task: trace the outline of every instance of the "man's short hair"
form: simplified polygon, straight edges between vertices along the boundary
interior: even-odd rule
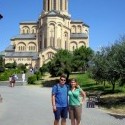
[[[59,77],[61,78],[65,78],[66,80],[66,76],[67,75],[63,74]]]

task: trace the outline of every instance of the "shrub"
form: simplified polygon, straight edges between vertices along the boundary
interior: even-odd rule
[[[13,63],[6,63],[5,66],[5,68],[12,69],[13,67]]]
[[[4,81],[8,80],[9,76],[7,73],[1,73],[0,76],[0,81]]]
[[[36,75],[32,75],[34,76],[29,76],[28,79],[27,83],[28,81],[28,84],[35,84],[35,82],[37,79]]]
[[[20,65],[19,63],[17,67],[21,70],[24,71],[26,70],[26,66],[24,64],[20,63]]]
[[[39,71],[35,72],[35,73],[37,80],[39,80],[41,76],[40,72]]]
[[[0,67],[0,72],[4,72],[5,70],[5,68],[4,67]]]
[[[16,74],[20,73],[20,70],[18,69],[13,69],[9,70],[5,70],[4,72],[0,73],[0,81],[4,81],[8,80],[10,75]]]

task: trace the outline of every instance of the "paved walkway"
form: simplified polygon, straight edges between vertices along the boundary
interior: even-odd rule
[[[23,86],[16,86],[13,88],[11,88],[7,86],[0,86],[0,94],[1,94],[3,98],[3,102],[1,103],[0,104],[0,125],[53,125],[53,116],[51,104],[51,98],[50,100],[51,94],[51,88],[46,88]],[[82,125],[124,125],[125,121],[125,119],[117,119],[103,112],[97,108],[89,108],[83,107]],[[70,122],[71,121],[67,120],[67,125],[70,125]]]

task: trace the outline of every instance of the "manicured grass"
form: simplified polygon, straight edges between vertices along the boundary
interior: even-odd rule
[[[70,78],[76,78],[78,82],[81,86],[87,86],[85,85],[89,86],[90,84],[90,86],[95,84],[95,82],[92,78],[91,80],[86,72],[86,74],[81,73],[83,74],[72,74],[71,73]]]
[[[79,84],[83,89],[84,90],[89,92],[94,91],[101,91],[106,94],[111,93],[112,93],[111,89],[112,91],[112,85],[107,83],[106,82],[105,86],[102,84],[96,84],[96,81],[90,78],[88,74],[89,73],[84,73],[86,74],[72,74],[71,73],[70,78],[76,78]],[[123,87],[124,86],[120,87],[117,83],[115,89],[114,93],[121,93],[125,92],[125,86]]]

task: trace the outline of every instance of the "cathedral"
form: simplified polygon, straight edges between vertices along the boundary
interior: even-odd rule
[[[68,11],[68,0],[43,0],[43,9],[37,21],[28,21],[20,22],[19,27],[20,31],[19,35],[14,36],[10,39],[11,43],[10,44],[5,50],[5,64],[9,63],[13,63],[15,60],[17,64],[26,64],[33,68],[37,67],[41,67],[43,64],[48,62],[54,55],[59,49],[65,49],[70,51],[74,51],[75,49],[80,47],[83,46],[89,47],[89,26],[82,21],[80,20],[72,20],[70,15]]]

